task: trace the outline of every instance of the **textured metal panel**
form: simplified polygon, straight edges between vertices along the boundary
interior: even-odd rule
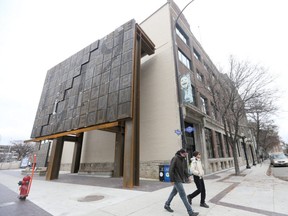
[[[97,75],[93,77],[92,86],[92,87],[99,86],[100,86],[101,80],[101,75]]]
[[[64,130],[69,131],[67,130],[71,130],[72,120],[73,119],[67,119],[66,121],[65,119],[64,126]]]
[[[107,108],[107,100],[108,96],[107,95],[103,95],[105,96],[100,97],[98,101],[98,110],[105,109]]]
[[[110,81],[109,88],[109,93],[111,93],[119,90],[119,78],[115,78],[115,79]]]
[[[108,95],[109,85],[109,83],[105,83],[100,85],[99,93],[99,97],[101,97],[105,95]]]
[[[120,89],[122,89],[132,86],[131,81],[132,83],[132,76],[131,74],[127,74],[127,75],[121,77],[120,80]]]
[[[96,124],[96,111],[92,112],[91,111],[88,115],[87,124],[87,126],[91,126]]]
[[[87,102],[83,102],[81,108],[80,115],[87,114],[88,112],[89,104],[88,100]]]
[[[119,67],[112,68],[110,74],[110,80],[112,80],[116,78],[120,77],[120,67],[121,69],[120,65]]]
[[[132,117],[131,106],[131,90],[133,78],[133,59],[135,35],[135,21],[131,20],[118,28],[113,32],[101,39],[96,41],[50,69],[47,73],[32,131],[31,137],[39,137],[85,127]]]
[[[98,105],[98,98],[95,99],[90,101],[89,104],[89,110],[88,108],[89,113],[94,111],[94,113],[97,109]]]
[[[131,88],[128,88],[120,90],[119,95],[119,103],[122,104],[120,103],[125,103],[131,101]]]
[[[131,102],[126,102],[128,103],[120,104],[118,106],[118,119],[126,118],[130,116],[127,114],[131,112]]]
[[[101,110],[97,111],[97,117],[96,124],[98,124],[106,122],[106,109]]]
[[[117,105],[118,103],[118,91],[117,91],[115,92],[114,92],[108,95],[108,107],[112,106],[113,105]]]
[[[117,120],[118,107],[116,103],[115,105],[114,105],[110,107],[108,107],[107,112],[107,120],[108,122],[112,122]]]
[[[98,86],[97,86],[91,89],[91,99],[93,99],[98,98],[99,92],[100,87]]]
[[[87,125],[87,121],[86,123],[87,117],[87,115],[85,114],[80,116],[79,124],[78,128],[86,127]]]
[[[72,119],[72,124],[71,128],[74,129],[78,129],[79,127],[79,116],[75,117]]]

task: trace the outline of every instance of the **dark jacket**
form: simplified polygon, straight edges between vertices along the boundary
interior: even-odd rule
[[[180,152],[178,150],[175,155],[172,159],[170,163],[169,173],[171,182],[181,182],[183,183],[188,182],[188,171],[186,158],[181,156]]]

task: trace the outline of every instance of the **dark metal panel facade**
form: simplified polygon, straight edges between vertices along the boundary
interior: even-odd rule
[[[49,70],[47,73],[43,89],[33,127],[31,137],[35,138],[54,134],[72,130],[133,117],[131,105],[132,103],[131,92],[133,79],[134,51],[136,25],[135,21],[131,20],[100,40],[96,41],[78,52]]]

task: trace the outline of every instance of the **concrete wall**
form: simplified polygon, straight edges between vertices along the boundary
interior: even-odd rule
[[[70,171],[71,169],[72,161],[73,157],[73,153],[75,144],[74,142],[64,142],[63,151],[61,159],[61,165],[60,170],[63,171]]]
[[[153,42],[156,48],[155,54],[142,58],[141,73],[141,97],[140,120],[140,127],[141,131],[140,136],[140,159],[142,163],[145,161],[161,161],[170,160],[176,151],[182,146],[181,141],[181,137],[176,135],[174,131],[180,128],[179,111],[177,97],[177,93],[174,62],[170,21],[169,5],[165,5],[162,9],[157,11],[150,17],[140,24],[141,27]]]
[[[21,162],[22,161],[15,161],[17,162],[2,163],[0,163],[0,170],[13,169],[19,169]]]

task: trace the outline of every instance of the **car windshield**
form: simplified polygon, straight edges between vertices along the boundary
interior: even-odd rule
[[[279,155],[274,155],[274,159],[286,159],[287,157],[283,154],[277,154]]]

